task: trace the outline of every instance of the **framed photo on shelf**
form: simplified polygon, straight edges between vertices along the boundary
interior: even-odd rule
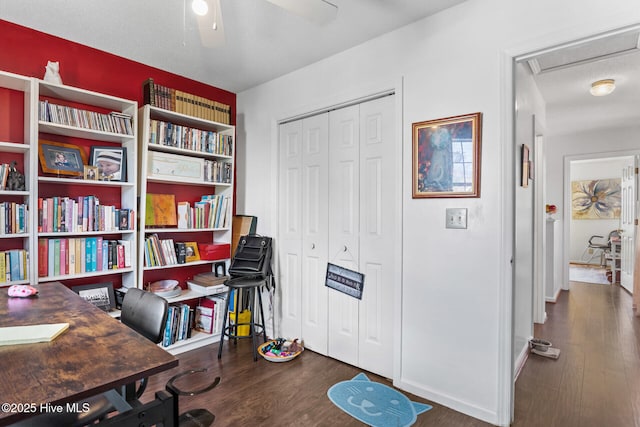
[[[84,179],[87,180],[97,180],[98,178],[98,168],[95,166],[88,165],[84,165]]]
[[[111,311],[115,309],[116,301],[112,282],[103,282],[105,283],[89,284],[85,285],[73,286],[72,290],[78,294],[83,299],[97,307],[105,311]]]
[[[86,155],[84,151],[81,147],[71,144],[43,140],[39,140],[38,148],[40,164],[43,173],[50,173],[62,175],[78,176],[81,177],[84,173],[84,166],[86,163]]]
[[[464,115],[413,123],[412,128],[413,156],[413,175],[412,198],[447,198],[480,197],[481,124],[482,114],[478,112]]]
[[[126,147],[104,146],[91,146],[90,165],[97,167],[99,180],[108,181],[126,181],[126,170],[127,162]]]
[[[200,260],[200,256],[198,248],[197,242],[185,242],[186,252],[186,263]]]

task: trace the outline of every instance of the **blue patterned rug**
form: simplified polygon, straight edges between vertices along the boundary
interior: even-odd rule
[[[407,427],[413,425],[417,419],[418,415],[433,408],[429,405],[410,401],[405,395],[386,385],[370,381],[366,374],[360,373],[350,380],[340,382],[332,386],[327,393],[328,397],[335,405],[348,414],[371,427]]]

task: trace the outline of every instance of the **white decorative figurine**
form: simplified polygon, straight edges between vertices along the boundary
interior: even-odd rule
[[[45,69],[44,81],[50,82],[51,83],[62,84],[62,80],[59,71],[59,62],[48,61],[47,65]]]

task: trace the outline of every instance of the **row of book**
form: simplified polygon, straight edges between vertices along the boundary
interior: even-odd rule
[[[143,82],[143,102],[146,104],[187,115],[225,124],[230,124],[231,112],[231,108],[229,105],[211,100],[185,92],[164,86],[154,82],[153,78],[149,78]]]
[[[131,209],[120,209],[111,205],[101,205],[98,197],[93,195],[79,196],[75,198],[63,197],[38,198],[38,232],[77,232],[99,231],[110,232],[124,230],[132,230],[136,223],[135,211]]]
[[[159,120],[151,119],[149,126],[149,143],[159,145],[179,148],[201,152],[229,156],[233,156],[233,136],[210,131],[202,130]]]
[[[198,245],[194,242],[174,242],[172,238],[164,239],[160,239],[158,235],[154,233],[145,238],[144,255],[145,266],[150,267],[183,264],[190,261]]]
[[[168,313],[162,343],[162,347],[167,347],[177,342],[191,337],[192,332],[195,319],[195,310],[186,304],[170,304],[168,308]]]
[[[12,249],[14,250],[0,251],[0,283],[7,283],[19,281],[29,280],[29,258],[28,251],[21,249]]]
[[[204,180],[208,182],[223,183],[231,183],[232,175],[232,164],[228,162],[214,160],[210,160],[204,159]]]
[[[200,304],[196,307],[195,318],[195,326],[196,330],[210,334],[220,334],[222,330],[222,326],[226,299],[226,294],[219,294],[205,297],[200,300]]]
[[[217,195],[202,195],[200,201],[196,202],[192,207],[189,201],[178,202],[177,207],[177,227],[182,229],[199,228],[221,228],[228,227],[229,223],[229,199],[223,195]]]
[[[129,240],[109,240],[99,237],[75,238],[42,238],[38,240],[38,277],[48,277],[79,274],[90,272],[113,270],[127,268],[132,266],[133,242]]]
[[[133,135],[132,116],[121,112],[111,112],[107,114],[61,105],[50,103],[47,99],[39,102],[39,120],[47,122],[81,128],[127,135]]]
[[[0,202],[0,235],[13,234],[20,234],[28,232],[28,205],[14,202]]]

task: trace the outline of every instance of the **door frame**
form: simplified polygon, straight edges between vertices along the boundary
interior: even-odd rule
[[[569,276],[570,270],[569,266],[570,258],[570,226],[571,200],[570,196],[571,192],[571,162],[575,161],[584,160],[602,159],[637,156],[640,156],[640,150],[624,150],[620,151],[592,153],[577,155],[565,156],[563,168],[564,189],[563,210],[565,213],[562,220],[563,230],[562,265],[562,290],[569,290]],[[634,272],[638,269],[634,265]],[[640,237],[636,235],[636,239]]]

